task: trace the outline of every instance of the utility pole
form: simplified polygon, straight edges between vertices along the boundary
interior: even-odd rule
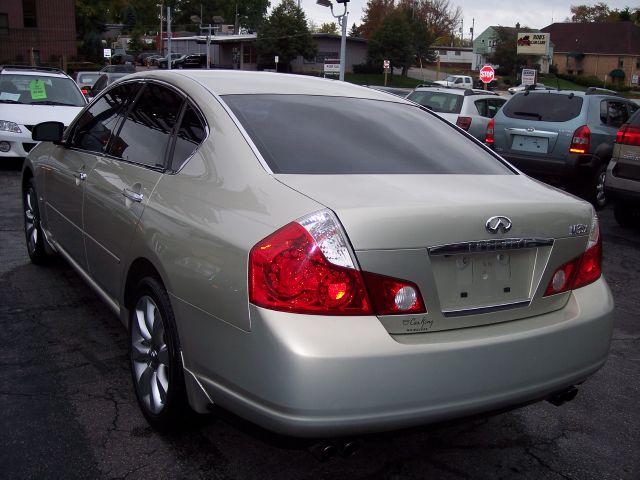
[[[171,68],[171,42],[172,38],[171,23],[171,10],[169,6],[167,8],[167,35],[168,39],[167,43],[168,47],[167,58],[167,69],[170,70]]]
[[[161,2],[160,7],[160,24],[159,47],[159,51],[160,55],[164,55],[163,28],[163,5]]]

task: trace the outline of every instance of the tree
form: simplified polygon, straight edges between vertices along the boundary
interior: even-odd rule
[[[369,39],[375,30],[379,28],[388,14],[394,10],[394,0],[369,0],[363,10],[364,13],[361,28],[362,37]]]
[[[390,60],[391,66],[403,68],[403,76],[412,64],[414,51],[411,41],[411,30],[410,25],[403,11],[399,9],[393,9],[384,19],[381,24],[372,34],[369,40],[368,49],[368,57],[370,62],[374,64],[381,64],[384,59]]]
[[[338,27],[336,23],[334,22],[330,22],[328,23],[324,23],[318,28],[317,32],[320,33],[334,34],[338,34]]]
[[[260,63],[264,65],[274,65],[274,56],[279,56],[279,62],[286,71],[290,71],[290,63],[299,56],[310,59],[317,55],[317,49],[307,25],[307,21],[303,10],[292,0],[282,0],[280,4],[274,8],[271,14],[262,24],[258,31],[256,47]]]
[[[349,32],[348,36],[356,38],[361,38],[362,36],[362,26],[359,26],[354,23],[351,28]]]
[[[571,21],[575,23],[604,22],[617,20],[617,13],[609,9],[606,3],[600,2],[592,6],[584,5],[570,6],[571,15]]]
[[[128,33],[132,32],[136,25],[136,10],[132,5],[128,5],[125,10],[124,14],[123,23],[125,27],[124,31]]]

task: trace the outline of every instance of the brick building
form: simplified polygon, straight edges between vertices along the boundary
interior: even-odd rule
[[[75,0],[0,0],[0,63],[33,63],[38,64],[59,62],[63,55],[68,59],[77,55],[75,19]]]
[[[597,77],[608,83],[618,83],[626,85],[639,85],[632,80],[637,80],[640,72],[640,28],[631,22],[612,22],[608,23],[555,23],[542,29],[541,32],[549,33],[554,47],[553,64],[557,66],[559,73],[563,73]]]

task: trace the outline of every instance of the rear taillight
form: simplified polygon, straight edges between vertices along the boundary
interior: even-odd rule
[[[468,131],[470,127],[472,122],[472,118],[470,117],[463,116],[459,116],[456,121],[456,125],[466,131]]]
[[[416,285],[411,282],[358,270],[352,258],[345,237],[335,216],[327,209],[304,217],[283,227],[254,246],[249,254],[249,299],[254,304],[268,309],[307,314],[339,315],[402,314],[425,312],[424,304]]]
[[[602,273],[602,240],[597,216],[594,213],[591,231],[586,249],[584,253],[578,257],[564,264],[555,271],[545,292],[545,296],[557,294],[582,287],[592,283],[598,279]]]
[[[590,130],[587,125],[583,125],[575,130],[573,134],[571,144],[569,150],[572,153],[577,153],[582,154],[588,152],[590,147]]]
[[[490,145],[494,143],[494,127],[495,123],[494,119],[490,119],[487,128],[485,136],[485,143]]]
[[[640,146],[640,127],[628,124],[624,124],[618,131],[616,137],[616,143],[621,144],[635,146]]]

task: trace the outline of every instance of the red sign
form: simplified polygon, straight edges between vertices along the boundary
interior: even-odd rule
[[[494,80],[495,73],[493,67],[489,65],[484,65],[480,70],[480,80],[484,83],[489,83]]]

